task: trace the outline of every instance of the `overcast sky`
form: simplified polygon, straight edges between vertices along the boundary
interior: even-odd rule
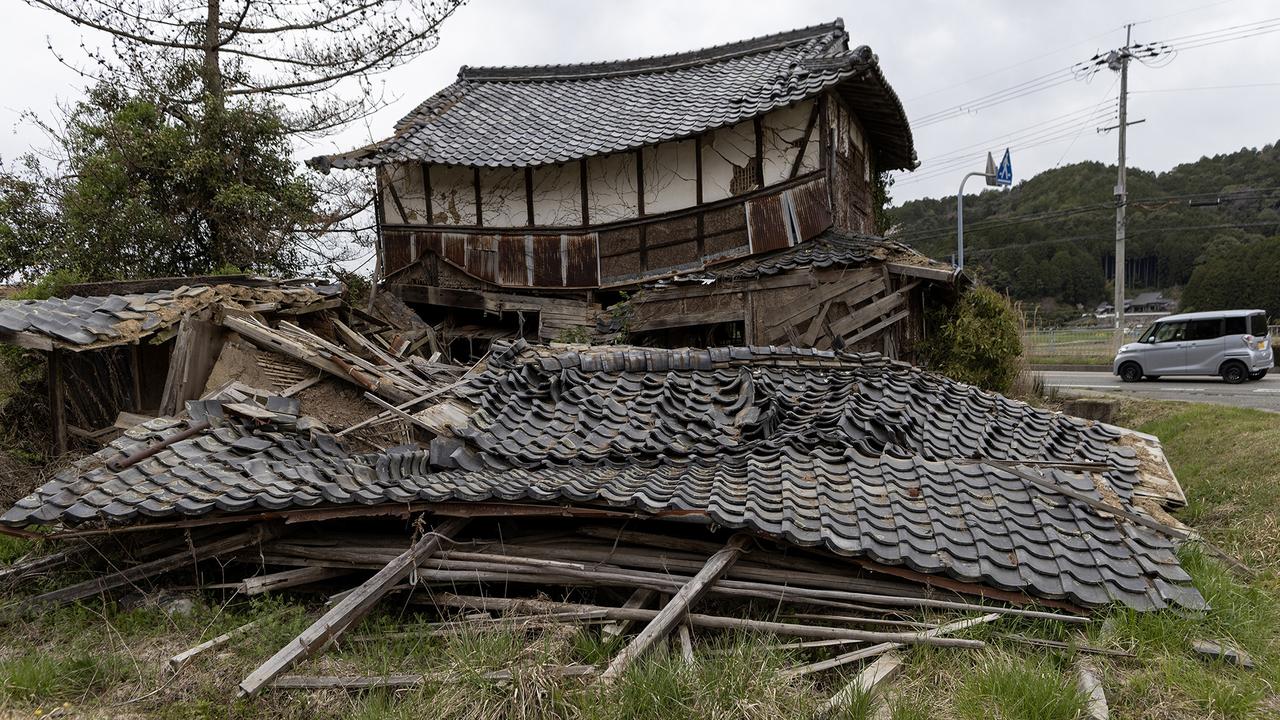
[[[1263,0],[1192,0],[1068,2],[955,1],[833,2],[819,0],[755,3],[738,0],[651,0],[625,3],[584,0],[473,0],[444,25],[439,47],[379,79],[398,100],[359,126],[299,150],[299,158],[348,149],[388,135],[395,120],[454,79],[460,65],[539,64],[617,59],[687,50],[843,18],[853,44],[868,44],[878,55],[884,73],[906,105],[922,167],[899,178],[893,194],[895,201],[954,193],[962,173],[983,168],[980,155],[1012,145],[1015,179],[1023,179],[1059,164],[1083,160],[1116,161],[1115,135],[1095,132],[1118,94],[1115,73],[1104,71],[1088,81],[1074,79],[997,105],[926,124],[930,115],[970,104],[976,99],[1041,78],[1065,77],[1068,66],[1124,43],[1123,24],[1134,21],[1134,42],[1155,42],[1280,17],[1280,4]],[[1161,171],[1203,156],[1276,142],[1280,137],[1280,78],[1280,32],[1184,50],[1159,69],[1135,64],[1130,74],[1130,118],[1147,120],[1129,131],[1129,165]],[[75,59],[81,40],[94,45],[102,38],[16,0],[0,0],[5,7],[0,80],[0,156],[7,162],[46,140],[36,126],[20,117],[26,110],[49,116],[59,102],[75,101],[84,83],[46,49],[46,38]],[[964,148],[976,157],[956,164],[936,161]]]

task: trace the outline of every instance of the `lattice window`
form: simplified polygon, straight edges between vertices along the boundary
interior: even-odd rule
[[[730,190],[731,194],[736,195],[747,193],[760,187],[760,178],[758,172],[757,164],[752,159],[744,166],[734,166],[733,175],[730,186]]]

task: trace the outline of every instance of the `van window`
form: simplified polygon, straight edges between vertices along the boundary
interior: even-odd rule
[[[1189,341],[1204,340],[1211,340],[1221,337],[1221,318],[1205,319],[1188,321],[1185,340]]]
[[[1179,341],[1184,340],[1186,322],[1164,322],[1156,325],[1153,340],[1158,343],[1164,342]]]
[[[1229,336],[1242,335],[1249,334],[1247,318],[1243,316],[1225,317],[1225,334]]]
[[[1251,326],[1250,334],[1259,337],[1266,337],[1268,334],[1267,317],[1263,314],[1259,314],[1250,316]]]

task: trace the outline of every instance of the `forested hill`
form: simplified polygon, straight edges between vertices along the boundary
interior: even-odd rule
[[[1182,308],[1249,305],[1265,307],[1280,316],[1280,147],[1274,145],[1206,158],[1159,173],[1129,168],[1127,279],[1132,292],[1186,286]],[[992,189],[965,198],[966,268],[1017,299],[1035,301],[1048,298],[1089,307],[1108,298],[1114,254],[1116,166],[1085,162],[1045,171],[1005,192]],[[911,201],[891,210],[894,236],[937,258],[949,257],[955,252],[955,197]]]

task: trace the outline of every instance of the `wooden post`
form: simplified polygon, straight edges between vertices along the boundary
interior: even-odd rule
[[[709,558],[701,570],[673,596],[671,600],[637,636],[632,642],[617,655],[601,676],[601,681],[609,681],[616,678],[637,658],[649,649],[654,643],[667,635],[684,617],[688,612],[690,605],[701,597],[709,586],[721,577],[736,561],[749,541],[750,535],[738,534],[731,538],[724,548]]]
[[[58,455],[63,455],[68,451],[67,436],[67,426],[65,414],[65,382],[63,350],[55,347],[48,354],[48,368],[47,377],[53,446],[54,452]]]
[[[658,595],[657,591],[647,588],[637,588],[623,605],[623,609],[636,609],[643,608],[654,601]],[[632,622],[624,620],[611,623],[602,628],[602,634],[607,636],[618,637],[624,634],[629,628]]]
[[[581,193],[582,225],[586,226],[590,225],[589,203],[588,182],[588,166],[586,157],[579,160],[580,191]]]
[[[889,651],[867,667],[847,685],[822,704],[819,709],[819,714],[824,715],[850,704],[856,696],[869,695],[878,691],[883,684],[893,678],[900,670],[902,659],[898,653]]]
[[[298,660],[308,656],[319,648],[335,639],[358,620],[364,617],[391,588],[407,576],[417,564],[438,551],[443,543],[465,527],[469,518],[454,518],[446,521],[424,536],[410,548],[387,564],[384,568],[345,597],[313,624],[246,677],[239,687],[239,696],[252,695]]]

